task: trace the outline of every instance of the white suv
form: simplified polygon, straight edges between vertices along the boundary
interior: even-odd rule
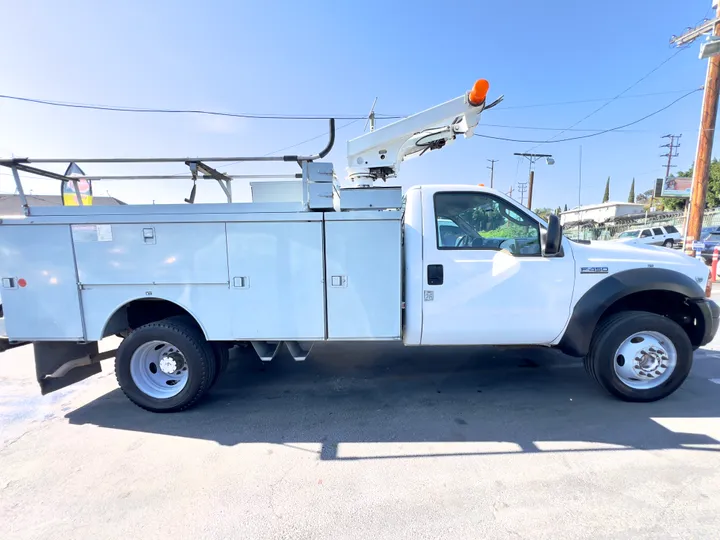
[[[681,236],[678,230],[673,225],[665,225],[638,229],[634,229],[623,232],[613,240],[619,242],[637,244],[660,245],[665,247],[672,248],[676,242],[681,242]]]

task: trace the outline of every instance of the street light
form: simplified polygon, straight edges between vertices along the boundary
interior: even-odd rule
[[[702,59],[706,59],[716,55],[720,54],[720,37],[710,35],[712,36],[708,36],[707,41],[701,44],[699,58]]]
[[[552,155],[546,154],[517,153],[516,153],[513,155],[524,157],[528,159],[530,163],[529,179],[528,186],[528,201],[527,208],[532,209],[532,201],[534,177],[534,167],[535,162],[542,158],[545,158],[547,165],[554,165],[555,161]]]

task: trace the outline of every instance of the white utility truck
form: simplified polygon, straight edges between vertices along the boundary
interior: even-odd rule
[[[547,222],[500,192],[481,186],[444,184],[416,186],[405,191],[386,184],[405,159],[441,148],[460,136],[471,137],[482,112],[497,103],[486,104],[487,81],[478,81],[469,93],[347,142],[347,179],[338,184],[331,164],[317,161],[328,153],[334,140],[333,120],[329,146],[317,156],[111,159],[0,159],[13,173],[26,215],[0,222],[0,272],[4,319],[0,319],[0,333],[12,342],[33,342],[38,383],[44,395],[100,372],[100,360],[114,356],[117,381],[129,399],[141,407],[156,412],[178,411],[194,405],[207,393],[227,364],[229,348],[240,343],[252,347],[265,362],[286,349],[297,360],[305,360],[316,341],[402,340],[406,346],[496,345],[554,347],[584,360],[588,372],[605,390],[627,401],[653,401],[672,394],[688,376],[695,349],[709,342],[716,333],[720,311],[709,297],[708,268],[701,262],[667,249],[602,243],[576,243],[564,237],[558,219],[552,215]],[[36,167],[39,163],[185,162],[193,180],[216,180],[231,204],[91,206],[27,207],[19,172],[72,182],[77,180]],[[240,177],[218,172],[208,162],[281,161],[298,163],[301,172],[278,185],[253,183],[253,203],[232,203],[232,182]],[[98,354],[98,341],[117,334],[124,338],[116,351]],[[151,179],[159,176],[103,176],[107,179]],[[195,185],[187,202],[194,203]]]

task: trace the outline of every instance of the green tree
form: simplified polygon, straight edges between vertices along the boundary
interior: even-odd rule
[[[630,189],[628,200],[629,203],[634,203],[635,201],[635,179],[633,178]]]
[[[606,184],[604,193],[602,201],[602,203],[605,203],[609,201],[610,195],[610,177],[607,178]]]
[[[542,208],[538,208],[534,209],[535,214],[536,214],[545,220],[547,220],[549,215],[553,213],[553,211],[551,208],[541,207]]]
[[[651,189],[638,194],[636,197],[636,202],[639,203],[649,203],[651,199],[654,192],[654,191],[655,190]]]
[[[558,206],[555,211],[555,214],[559,216],[561,214],[562,210],[560,206]]]
[[[567,202],[564,206],[564,211],[567,212],[568,210]]]
[[[686,199],[678,198],[673,198],[665,197],[657,200],[662,204],[664,210],[675,211],[684,210],[686,203]]]

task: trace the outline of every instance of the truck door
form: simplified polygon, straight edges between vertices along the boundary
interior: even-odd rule
[[[639,237],[640,239],[640,243],[647,244],[652,244],[656,241],[654,237],[651,229],[645,229],[643,230],[642,230]]]
[[[421,345],[500,344],[550,344],[559,336],[569,319],[574,280],[574,262],[570,249],[556,257],[544,257],[541,248],[541,228],[535,219],[509,200],[495,194],[479,191],[449,191],[445,188],[423,188],[423,315]],[[459,236],[440,234],[448,225],[449,220],[462,232]]]

